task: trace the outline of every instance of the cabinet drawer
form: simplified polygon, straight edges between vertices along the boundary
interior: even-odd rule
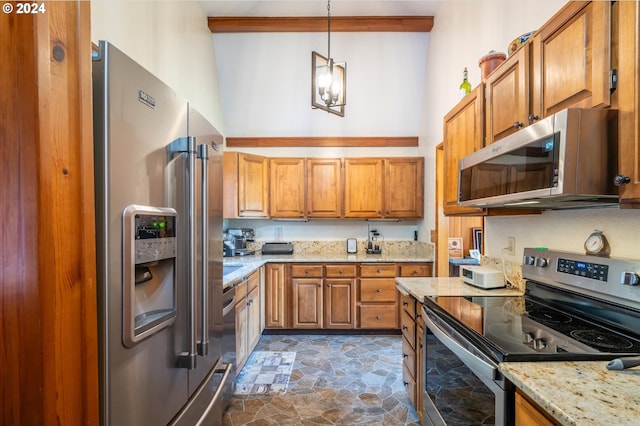
[[[260,273],[257,271],[252,272],[247,278],[248,283],[247,292],[251,292],[251,291],[259,286],[260,280]]]
[[[394,279],[360,279],[360,302],[372,302],[376,303],[385,302],[396,302],[397,293]]]
[[[360,308],[360,328],[397,328],[397,305],[362,305]]]
[[[322,265],[291,265],[291,273],[292,277],[306,278],[308,277],[317,278],[321,278],[323,275],[323,269]]]
[[[403,384],[410,400],[412,405],[416,407],[417,398],[420,398],[422,396],[416,394],[416,383],[410,372],[408,371],[407,367],[403,363]]]
[[[416,353],[413,347],[412,348],[404,338],[402,341],[402,354],[403,362],[404,366],[408,369],[414,379],[416,375]]]
[[[415,319],[416,317],[416,302],[413,296],[405,294],[401,292],[400,297],[402,309],[408,314],[410,318]]]
[[[360,269],[360,277],[369,277],[373,278],[378,277],[396,277],[396,264],[361,264]]]
[[[351,278],[356,276],[356,264],[352,264],[348,265],[325,265],[325,276],[331,278],[339,278],[343,277],[347,278]]]
[[[431,276],[431,269],[430,265],[424,264],[404,264],[399,266],[399,276],[404,277],[426,277]]]
[[[415,337],[416,327],[415,322],[405,311],[401,311],[401,330],[404,337],[403,341],[406,340],[410,344],[411,348],[415,349]]]
[[[242,281],[235,284],[235,293],[236,303],[241,301],[244,297],[245,298],[248,292],[247,289],[247,281]]]

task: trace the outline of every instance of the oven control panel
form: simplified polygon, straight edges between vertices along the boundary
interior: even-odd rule
[[[557,271],[568,274],[580,276],[601,281],[608,281],[608,265],[574,260],[561,258],[558,258],[557,267]]]
[[[572,290],[581,293],[590,294],[595,297],[640,309],[640,261],[556,251],[543,249],[525,248],[523,258],[522,273],[525,280],[535,281],[558,287]]]

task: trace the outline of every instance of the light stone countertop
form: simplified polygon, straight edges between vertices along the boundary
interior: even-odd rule
[[[224,285],[241,279],[266,263],[306,263],[310,262],[327,263],[368,262],[372,263],[381,262],[392,262],[396,263],[407,262],[433,262],[433,258],[428,256],[415,255],[409,254],[387,254],[377,255],[355,254],[338,254],[329,252],[328,254],[303,254],[283,255],[269,255],[271,256],[256,255],[227,257],[223,258],[223,266],[232,266],[237,265],[242,267],[222,277]]]
[[[563,425],[587,426],[594,425],[640,425],[640,367],[621,371],[610,371],[606,369],[607,361],[585,362],[504,362],[499,364],[499,370],[513,383],[542,408]]]
[[[514,288],[501,288],[485,290],[465,283],[458,277],[411,278],[398,277],[395,279],[397,286],[409,293],[419,301],[423,302],[425,297],[440,296],[520,296],[524,294],[521,290]]]

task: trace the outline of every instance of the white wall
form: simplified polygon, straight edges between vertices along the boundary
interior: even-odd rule
[[[91,5],[91,37],[93,42],[97,44],[98,40],[107,40],[131,57],[171,87],[181,96],[189,101],[224,135],[225,131],[224,118],[219,94],[215,50],[207,24],[207,20],[198,1],[167,0],[163,1],[140,0],[135,1],[111,0],[92,0]]]

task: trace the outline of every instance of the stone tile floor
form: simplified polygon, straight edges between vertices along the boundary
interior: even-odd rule
[[[262,335],[255,351],[292,351],[297,353],[287,392],[282,395],[234,395],[223,416],[223,425],[229,426],[248,425],[256,426],[269,425],[365,425],[370,426],[385,425],[419,425],[419,419],[407,396],[402,381],[401,336],[288,335]]]

